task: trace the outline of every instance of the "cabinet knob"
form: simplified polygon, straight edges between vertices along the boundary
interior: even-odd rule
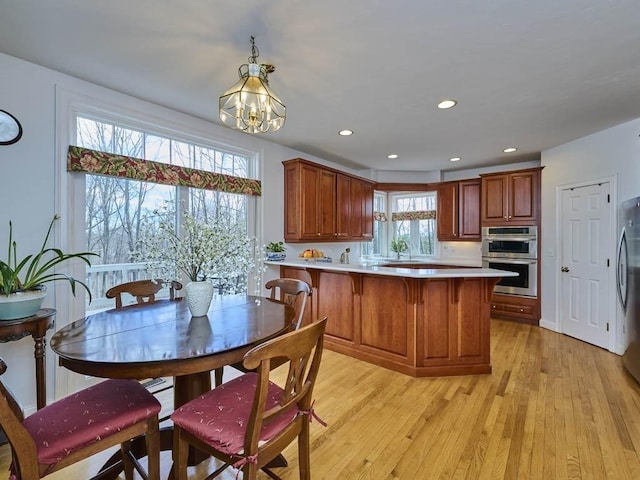
[[[509,217],[505,216],[502,218],[506,219]]]

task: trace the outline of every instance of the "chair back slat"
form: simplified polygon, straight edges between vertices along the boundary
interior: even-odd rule
[[[4,384],[0,379],[0,424],[12,448],[12,453],[14,457],[14,464],[20,471],[20,478],[25,479],[35,479],[39,478],[39,466],[37,460],[37,449],[33,438],[22,423],[25,417],[22,409],[12,393]],[[0,376],[6,371],[7,366],[3,359],[0,358]]]
[[[136,298],[137,304],[152,303],[156,302],[155,295],[164,287],[165,283],[162,279],[147,279],[137,281],[129,282],[117,285],[106,291],[106,298],[115,298],[116,304],[115,309],[123,308],[122,294],[128,294]],[[182,284],[176,281],[172,281],[169,288],[170,300],[174,300],[176,291],[182,289]]]
[[[245,452],[257,452],[260,433],[264,423],[288,410],[295,404],[301,412],[311,410],[313,388],[318,374],[323,348],[323,334],[326,326],[327,316],[309,325],[266,342],[250,350],[244,357],[244,366],[249,369],[257,369],[258,377],[258,383],[245,440]],[[288,364],[288,372],[285,382],[279,386],[284,390],[283,396],[278,405],[266,410],[267,394],[271,371],[271,360],[285,358]],[[301,421],[308,421],[306,417],[293,420],[290,428],[295,428],[294,423]]]
[[[294,307],[296,311],[296,316],[291,324],[294,331],[304,325],[304,321],[307,299],[312,295],[312,287],[306,282],[302,280],[291,278],[279,278],[268,281],[265,286],[270,292],[270,299],[279,300]]]

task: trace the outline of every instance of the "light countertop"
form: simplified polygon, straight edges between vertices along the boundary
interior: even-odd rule
[[[511,277],[518,276],[517,273],[488,268],[471,267],[451,268],[415,268],[401,267],[402,263],[409,263],[413,265],[424,263],[430,267],[437,263],[444,266],[448,263],[439,262],[422,262],[414,261],[398,262],[398,267],[382,266],[377,263],[353,263],[347,264],[320,262],[312,259],[306,260],[302,259],[288,260],[282,261],[264,261],[268,265],[278,266],[282,265],[302,268],[341,272],[351,272],[411,278],[464,278]],[[387,265],[394,262],[384,260],[383,263]]]

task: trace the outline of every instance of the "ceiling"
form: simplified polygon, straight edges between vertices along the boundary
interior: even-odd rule
[[[237,80],[237,69],[251,54],[250,36],[255,35],[260,54],[257,62],[276,65],[269,84],[287,106],[287,120],[280,132],[261,134],[266,139],[352,168],[403,171],[457,170],[540,159],[540,151],[607,128],[640,117],[640,11],[637,0],[408,0],[392,2],[387,0],[210,0],[152,1],[108,0],[0,0],[0,51],[218,124],[217,97]],[[447,97],[460,102],[451,110],[437,110],[436,104]],[[344,138],[336,133],[347,127],[355,134]],[[503,148],[517,146],[516,153],[504,154]],[[450,157],[463,157],[458,163],[449,162]],[[399,154],[396,160],[387,159],[389,153]]]

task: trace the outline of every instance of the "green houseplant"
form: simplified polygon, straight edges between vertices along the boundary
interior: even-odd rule
[[[282,241],[277,242],[272,242],[268,243],[265,247],[266,255],[266,259],[272,261],[283,261],[286,257],[285,249],[284,245]]]
[[[398,260],[400,258],[400,254],[404,252],[408,249],[408,246],[406,240],[402,238],[396,239],[398,238],[393,238],[391,242],[391,250],[396,253],[396,256]]]
[[[17,250],[17,243],[13,237],[13,224],[9,221],[9,237],[6,262],[0,259],[0,320],[7,320],[31,316],[39,309],[46,294],[46,284],[55,281],[66,281],[70,284],[72,295],[76,294],[76,284],[81,285],[88,293],[91,301],[91,292],[84,282],[66,274],[55,271],[56,267],[63,263],[73,259],[80,259],[90,266],[90,256],[98,255],[92,252],[66,253],[57,248],[47,247],[48,242],[55,222],[60,216],[54,215],[39,251],[18,259]]]

